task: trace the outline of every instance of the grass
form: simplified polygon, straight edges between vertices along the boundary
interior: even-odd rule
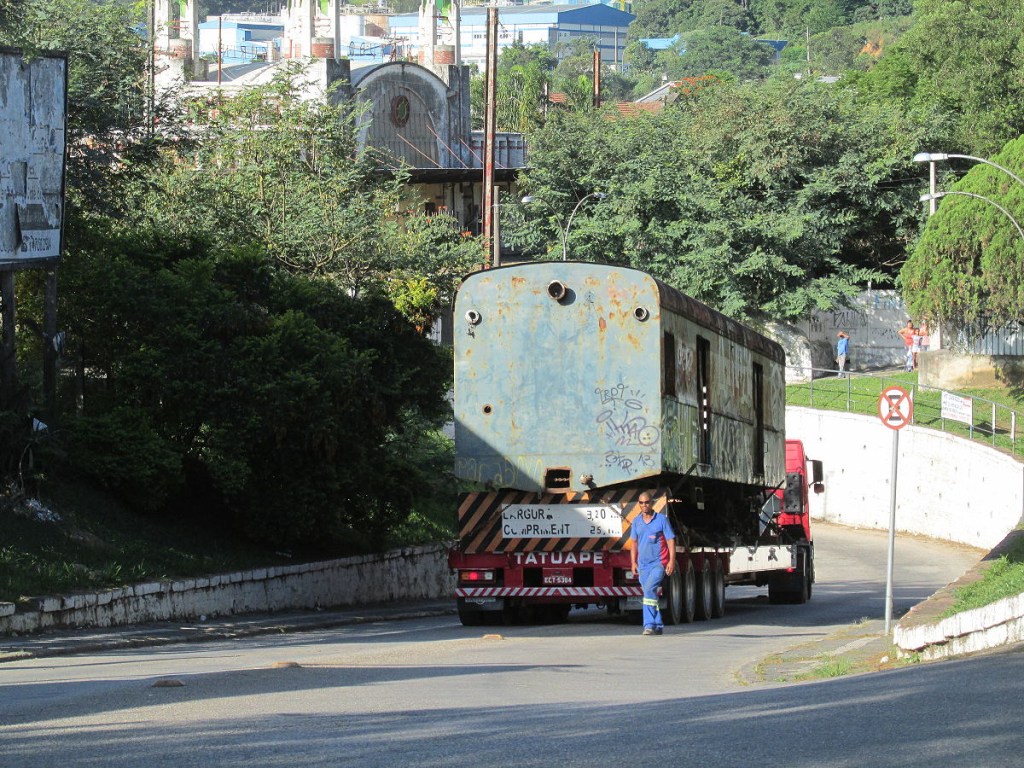
[[[945,616],[989,605],[1003,598],[1024,593],[1024,535],[1013,541],[1005,553],[993,562],[984,572],[980,579],[955,590],[954,597],[954,604],[945,612]]]
[[[852,660],[844,656],[836,657],[826,656],[821,664],[818,665],[808,672],[798,676],[797,680],[831,679],[832,678],[841,677],[851,673],[854,668],[854,664]]]
[[[209,517],[182,511],[177,514],[147,517],[134,514],[109,496],[90,487],[50,480],[37,495],[38,501],[0,505],[0,602],[26,603],[31,597],[102,589],[143,581],[170,579],[338,557],[348,553],[322,550],[283,551],[244,540],[226,528],[211,524]],[[454,519],[453,511],[437,509],[409,519],[390,544],[395,547],[451,539],[452,527],[445,525],[444,514]]]
[[[230,571],[291,561],[286,553],[275,552],[243,541],[203,519],[181,514],[170,519],[137,516],[103,493],[85,486],[50,481],[35,501],[0,506],[0,601],[24,602],[28,597],[123,585],[134,582]]]
[[[1015,413],[1024,413],[1024,397],[1019,389],[969,389],[954,394],[974,398],[970,424],[942,417],[942,390],[919,385],[916,372],[888,372],[877,374],[853,374],[846,378],[829,377],[787,385],[787,405],[801,406],[878,416],[878,399],[883,390],[897,385],[911,393],[914,406],[912,420],[913,425],[934,428],[970,439],[982,441],[1000,450],[1017,455],[1024,455],[1023,424],[1017,425]]]

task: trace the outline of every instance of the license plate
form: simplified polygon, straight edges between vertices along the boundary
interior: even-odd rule
[[[566,586],[572,584],[572,568],[544,568],[542,574],[544,586]]]

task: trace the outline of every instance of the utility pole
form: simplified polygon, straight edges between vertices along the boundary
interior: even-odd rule
[[[487,9],[486,91],[485,106],[485,140],[483,166],[482,210],[483,216],[483,235],[485,252],[493,248],[494,226],[494,180],[496,117],[497,42],[498,24],[498,9],[492,6]]]

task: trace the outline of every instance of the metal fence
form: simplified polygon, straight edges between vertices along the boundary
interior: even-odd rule
[[[1024,324],[1013,322],[1002,324],[994,324],[983,318],[970,324],[959,330],[943,328],[943,345],[956,350],[974,354],[1001,356],[1024,356]]]
[[[789,367],[793,370],[812,377],[807,381],[787,384],[787,405],[803,406],[826,410],[835,410],[879,416],[879,399],[884,390],[897,386],[909,392],[913,407],[910,424],[932,428],[971,439],[985,442],[1012,455],[1024,454],[1024,440],[1017,441],[1018,422],[1016,412],[1009,407],[984,398],[967,396],[917,384],[912,373],[900,376],[850,373],[839,379],[835,370]]]

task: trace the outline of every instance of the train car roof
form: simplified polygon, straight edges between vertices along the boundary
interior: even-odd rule
[[[661,306],[687,318],[699,325],[781,364],[785,365],[785,352],[781,345],[754,330],[689,296],[659,279],[641,270],[629,267],[591,262],[569,261],[559,263],[580,265],[638,273],[652,279],[658,287],[660,296]],[[491,273],[501,270],[528,267],[555,262],[521,262],[477,271],[465,276],[464,281],[470,277],[486,272]]]

